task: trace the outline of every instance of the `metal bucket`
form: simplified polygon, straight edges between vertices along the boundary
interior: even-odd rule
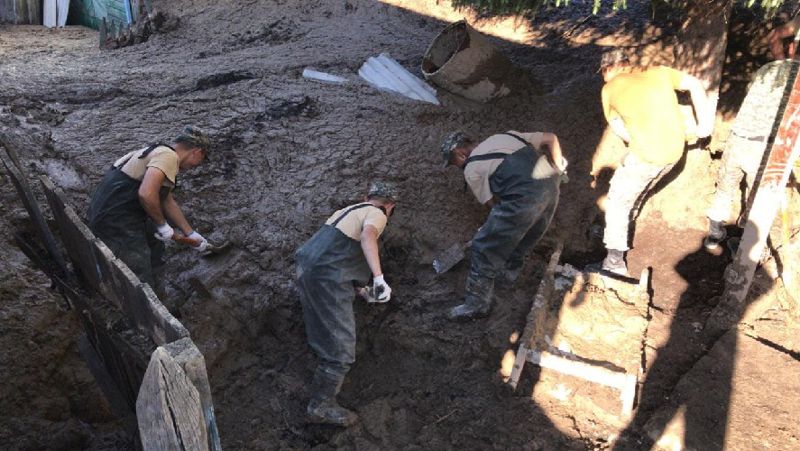
[[[423,58],[421,70],[426,79],[444,89],[469,99],[482,102],[486,102],[510,94],[510,88],[505,84],[511,65],[510,61],[487,41],[485,37],[462,20],[448,25],[434,40],[428,48]]]

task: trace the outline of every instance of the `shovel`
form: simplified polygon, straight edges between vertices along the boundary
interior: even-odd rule
[[[465,257],[465,251],[471,246],[472,242],[471,240],[463,244],[455,243],[435,257],[433,261],[433,266],[436,273],[441,274],[448,271]]]
[[[209,244],[208,248],[201,252],[201,257],[208,257],[221,254],[226,252],[230,249],[231,245],[230,241],[225,241],[219,245]],[[177,242],[183,244],[187,245],[191,247],[196,247],[199,245],[198,242],[187,237],[179,234],[173,234],[172,239]]]

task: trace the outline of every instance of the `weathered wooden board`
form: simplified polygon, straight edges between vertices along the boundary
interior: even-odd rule
[[[145,451],[154,450],[208,450],[207,434],[199,395],[193,384],[169,352],[160,346],[153,353],[142,383],[136,403],[137,418],[142,446]]]
[[[143,284],[123,262],[116,258],[106,246],[95,237],[70,206],[66,205],[62,191],[54,186],[47,177],[42,177],[42,182],[68,253],[76,268],[95,292],[107,296],[122,310],[133,325],[143,332],[158,345],[162,345],[189,336],[185,327],[170,314],[147,284]]]
[[[66,275],[67,271],[66,263],[53,234],[44,218],[39,205],[21,168],[18,157],[11,142],[4,136],[0,134],[0,145],[5,149],[6,155],[0,152],[0,159],[7,170],[24,206],[28,212],[31,219],[35,227],[37,235],[45,247],[50,256],[57,265],[62,276]]]
[[[199,394],[208,435],[208,441],[212,450],[217,451],[221,450],[219,433],[217,428],[209,380],[208,381],[207,371],[204,358],[202,354],[193,342],[187,338],[175,341],[164,346],[180,365],[186,374],[193,383]]]
[[[92,233],[71,207],[64,202],[63,192],[53,184],[47,176],[41,176],[40,178],[49,205],[55,220],[65,248],[74,268],[78,271],[83,280],[95,291],[100,292],[101,281],[97,269],[97,265],[92,244],[96,239]]]

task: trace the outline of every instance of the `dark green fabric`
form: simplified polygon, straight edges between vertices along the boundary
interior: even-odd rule
[[[297,265],[297,284],[303,309],[306,330],[309,344],[321,360],[321,365],[329,367],[331,372],[337,372],[343,376],[355,360],[355,347],[356,339],[355,320],[353,311],[354,285],[364,285],[369,279],[370,271],[359,242],[348,237],[331,225],[325,225],[295,253]]]
[[[495,276],[507,267],[521,267],[525,255],[545,233],[557,207],[559,195],[559,177],[556,171],[551,177],[536,179],[532,177],[533,168],[542,154],[527,146],[506,157],[490,178],[491,191],[501,200],[492,209],[487,220],[472,240],[472,253],[471,264],[466,287],[466,303],[472,305],[490,305]]]
[[[93,194],[88,211],[89,226],[93,233],[108,246],[115,256],[124,262],[142,281],[155,287],[154,270],[160,269],[165,245],[154,237],[156,228],[139,202],[138,192],[141,182],[130,177],[117,168],[112,168],[105,175],[102,181]],[[159,193],[163,202],[169,192],[169,188],[163,187]]]

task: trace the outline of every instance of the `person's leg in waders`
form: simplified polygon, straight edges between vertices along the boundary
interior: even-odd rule
[[[550,206],[544,212],[539,219],[528,231],[511,254],[505,266],[505,270],[501,276],[504,280],[513,284],[518,278],[521,272],[526,254],[542,237],[546,233],[556,209],[557,203],[553,201]]]
[[[465,287],[465,302],[451,309],[447,315],[450,320],[466,320],[485,316],[489,313],[496,276],[504,269],[509,259],[532,228],[547,214],[552,218],[553,202],[549,199],[528,197],[511,201],[502,201],[493,207],[486,222],[472,240],[472,253],[471,264]],[[535,232],[523,245],[523,249],[519,249],[519,253],[524,254],[535,242],[533,238],[538,239]]]
[[[351,283],[339,283],[326,270],[314,269],[306,270],[298,265],[297,281],[309,345],[320,359],[312,380],[311,399],[307,407],[307,414],[309,422],[345,426],[349,426],[356,422],[358,417],[355,413],[339,405],[336,399],[348,371],[355,359],[356,332],[353,305],[354,291]]]

